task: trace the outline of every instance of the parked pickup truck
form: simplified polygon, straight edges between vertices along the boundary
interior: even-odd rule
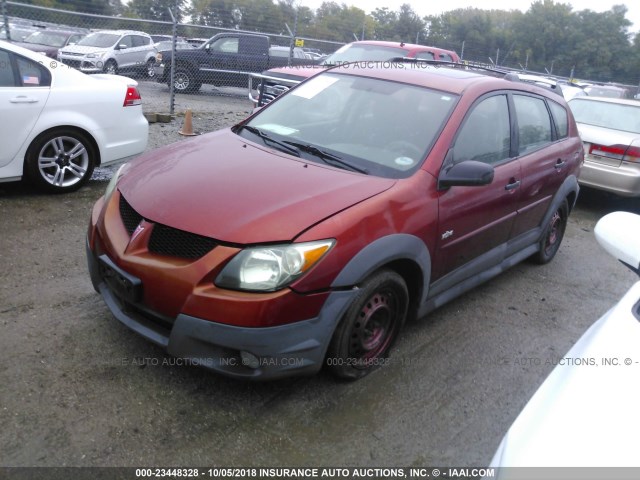
[[[253,75],[249,87],[258,84],[258,94],[250,92],[249,96],[256,106],[262,106],[270,102],[293,86],[331,66],[349,62],[383,62],[398,57],[402,57],[451,62],[461,62],[456,52],[435,47],[397,42],[379,41],[356,41],[343,46],[332,54],[322,60],[318,65],[305,67],[297,66],[272,68],[257,75]]]
[[[232,32],[217,34],[196,49],[182,50],[176,50],[174,82],[174,87],[176,92],[186,93],[198,91],[202,84],[211,84],[219,86],[246,86],[249,74],[289,65],[309,65],[317,62],[295,52],[291,59],[287,56],[282,56],[280,51],[270,54],[270,41],[268,36]],[[171,51],[160,51],[156,56],[155,72],[157,80],[162,83],[170,83]]]

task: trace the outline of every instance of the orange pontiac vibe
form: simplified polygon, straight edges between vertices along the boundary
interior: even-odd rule
[[[117,319],[175,356],[235,378],[268,379],[316,372],[324,366],[342,378],[357,379],[389,361],[389,351],[407,319],[418,318],[528,257],[543,265],[556,255],[579,191],[578,176],[584,153],[572,114],[563,98],[550,90],[520,81],[506,72],[458,64],[445,66],[405,60],[400,64],[343,64],[311,77],[237,125],[143,154],[120,168],[93,209],[87,239],[87,259],[93,284]]]

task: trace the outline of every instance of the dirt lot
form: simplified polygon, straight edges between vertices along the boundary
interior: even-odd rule
[[[64,196],[44,196],[21,184],[0,184],[0,351],[0,466],[15,466],[327,466],[455,466],[486,465],[510,423],[557,361],[594,320],[604,313],[634,281],[634,276],[599,248],[592,233],[596,220],[607,212],[622,209],[640,212],[638,203],[584,191],[570,221],[561,251],[552,263],[542,267],[524,263],[407,328],[395,348],[391,365],[356,383],[338,382],[325,373],[313,377],[258,384],[233,381],[198,368],[176,365],[175,360],[119,323],[90,285],[84,257],[85,231],[92,203],[105,191],[107,170],[78,192]],[[196,112],[195,129],[209,130],[234,123],[248,113],[250,105],[244,98],[223,97],[210,90],[201,96],[179,97],[179,110],[192,105]],[[189,140],[178,135],[181,119],[171,124],[152,124],[150,146]],[[144,85],[145,108],[152,109],[153,99],[163,104],[166,86]]]

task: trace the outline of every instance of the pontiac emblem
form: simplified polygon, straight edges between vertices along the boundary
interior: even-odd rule
[[[129,243],[133,242],[139,235],[143,231],[145,227],[141,224],[139,224],[136,228],[132,234],[131,238]]]

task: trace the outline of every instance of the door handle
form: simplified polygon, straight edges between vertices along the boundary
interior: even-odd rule
[[[11,104],[12,103],[37,103],[38,99],[34,97],[21,96],[17,96],[10,99]]]
[[[505,190],[509,191],[515,189],[519,187],[521,183],[521,181],[517,180],[514,178],[513,177],[510,181],[510,183],[505,186]]]
[[[554,167],[555,169],[559,170],[565,166],[566,165],[566,161],[562,160],[563,159],[558,159],[555,164]]]

